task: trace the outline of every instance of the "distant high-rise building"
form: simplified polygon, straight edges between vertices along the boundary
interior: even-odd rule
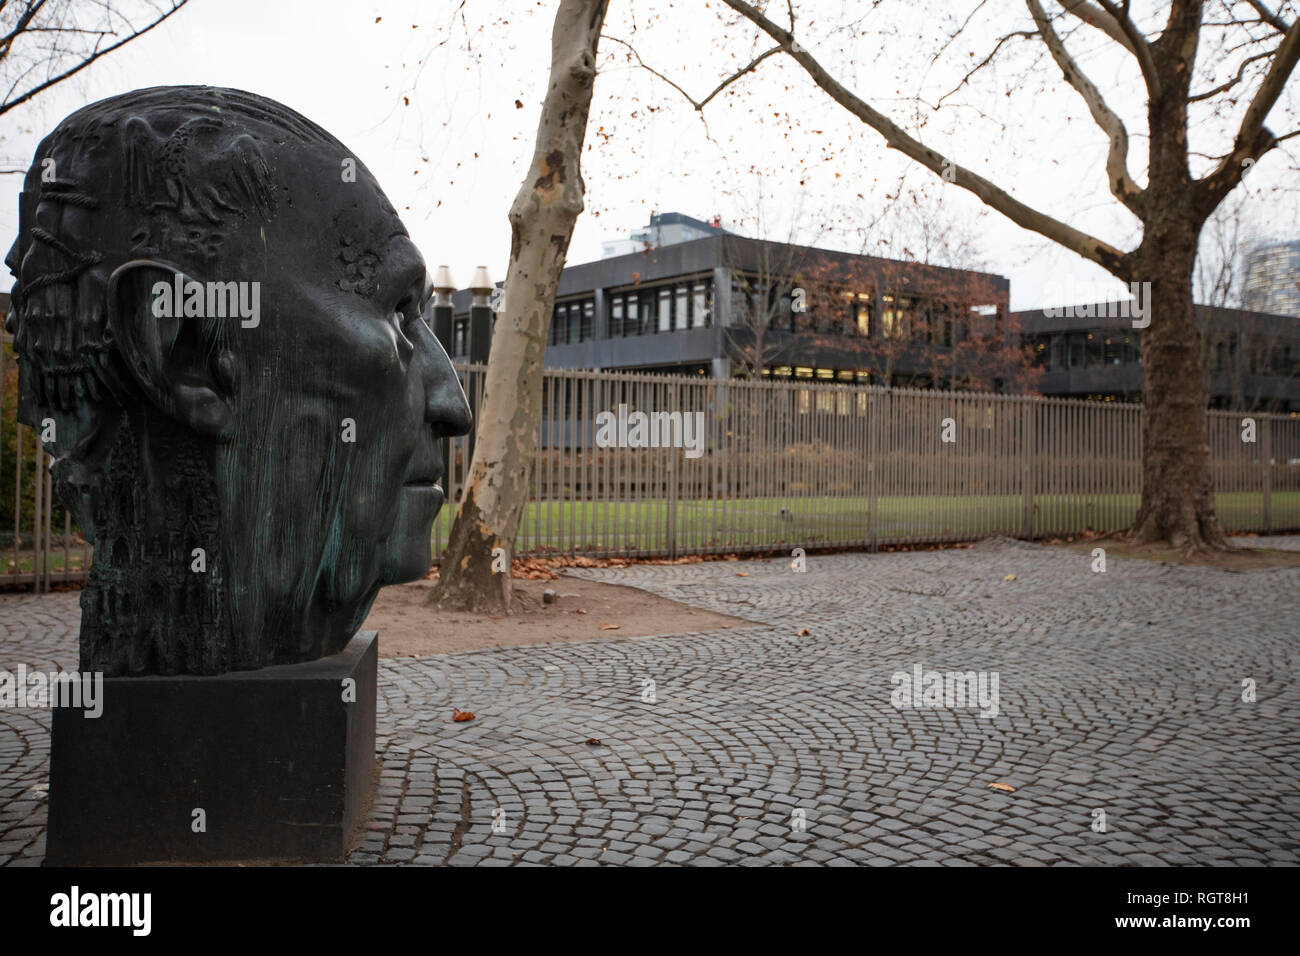
[[[1263,245],[1252,250],[1247,256],[1243,295],[1243,303],[1246,310],[1290,316],[1300,316],[1300,239],[1286,242]]]

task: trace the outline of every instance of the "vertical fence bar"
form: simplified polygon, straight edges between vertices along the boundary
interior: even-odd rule
[[[45,483],[42,473],[44,462],[44,451],[39,432],[33,428],[35,470],[33,478],[34,490],[33,527],[33,557],[34,591],[39,593],[44,590],[42,576],[43,560],[46,550],[42,539]]]
[[[1033,505],[1034,501],[1036,438],[1036,404],[1032,398],[1024,398],[1022,406],[1022,424],[1020,453],[1021,461],[1022,500],[1021,537],[1027,540],[1033,540]]]
[[[1263,415],[1260,424],[1262,483],[1262,528],[1265,534],[1271,533],[1273,524],[1272,512],[1273,430],[1273,415]]]
[[[669,558],[677,558],[677,507],[680,490],[680,462],[681,454],[677,449],[669,447],[665,452],[667,462],[665,495],[666,493],[666,548]],[[682,411],[680,380],[674,378],[670,384],[665,384],[670,396],[667,408],[674,411]]]

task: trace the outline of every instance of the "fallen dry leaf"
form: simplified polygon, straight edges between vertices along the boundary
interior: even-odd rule
[[[615,624],[607,622],[603,622],[599,624],[599,630],[609,630],[620,629],[620,625]]]
[[[581,614],[585,615],[589,612],[584,608],[578,608],[573,612],[577,614]]]
[[[798,631],[797,636],[811,636],[811,631],[807,628],[803,628]]]
[[[601,739],[592,737],[587,739],[586,744],[593,746],[601,746]]]
[[[1007,574],[1004,578],[1005,581],[1012,581],[1017,580],[1017,576],[1014,574]]]
[[[735,575],[741,577],[747,577],[750,575],[746,572],[735,572]]]
[[[465,711],[453,707],[453,721],[460,722],[470,721],[475,719],[475,715],[471,712]]]
[[[1016,788],[1013,786],[1004,782],[995,782],[988,785],[989,788],[1004,792],[1015,792]]]

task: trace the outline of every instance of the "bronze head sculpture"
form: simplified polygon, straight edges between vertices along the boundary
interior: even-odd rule
[[[431,521],[442,504],[440,438],[467,432],[471,415],[455,373],[426,322],[429,284],[423,259],[373,177],[335,137],[271,99],[205,86],[135,90],[70,114],[40,145],[23,185],[19,235],[5,261],[15,276],[9,325],[19,358],[19,420],[48,432],[55,490],[96,550],[82,598],[81,668],[111,675],[213,673],[312,660],[341,650],[358,630],[381,586],[419,578],[429,569]]]

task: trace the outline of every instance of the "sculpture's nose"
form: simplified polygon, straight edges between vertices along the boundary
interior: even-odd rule
[[[467,434],[471,429],[473,418],[470,406],[449,358],[441,345],[423,323],[418,323],[424,330],[416,344],[425,385],[426,398],[425,419],[445,437]]]

